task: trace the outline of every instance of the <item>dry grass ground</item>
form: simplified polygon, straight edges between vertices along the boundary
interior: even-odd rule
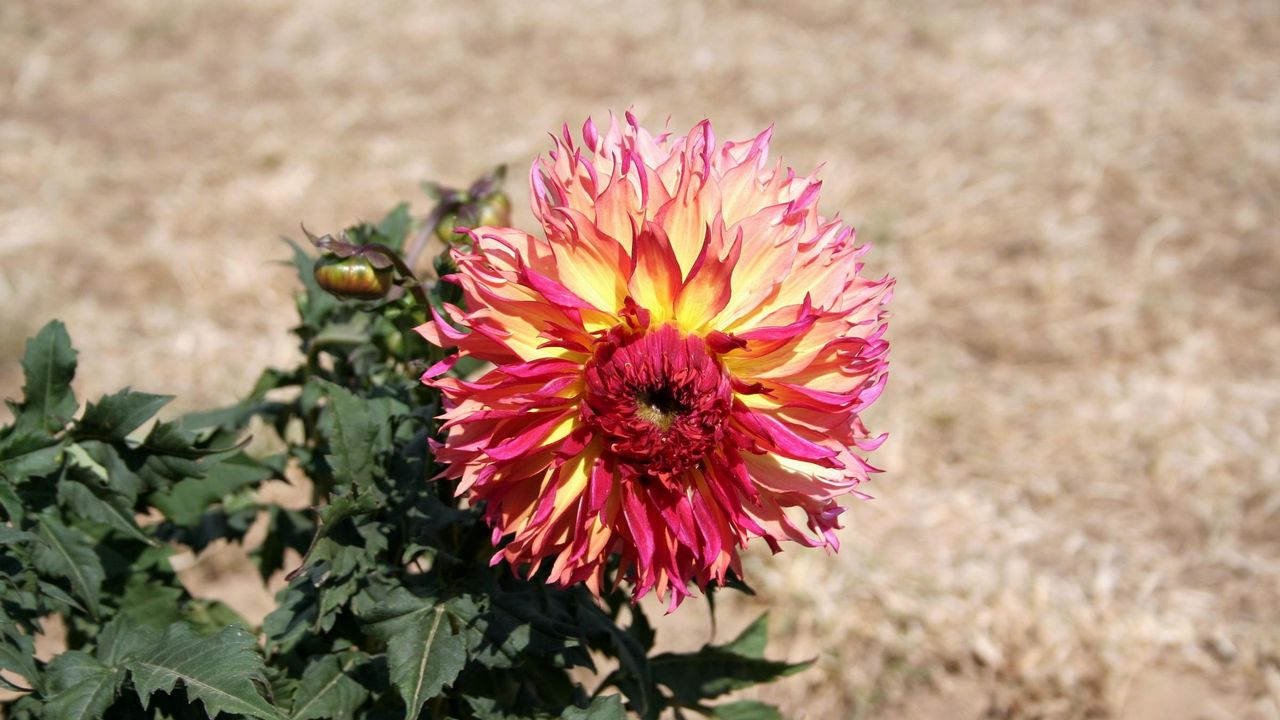
[[[0,395],[16,395],[21,338],[52,316],[66,320],[82,353],[79,390],[89,396],[127,384],[180,395],[179,409],[231,400],[264,364],[289,360],[292,278],[273,263],[299,222],[328,231],[416,194],[420,178],[461,183],[499,161],[521,169],[547,145],[545,131],[632,104],[652,125],[669,113],[677,130],[709,115],[722,137],[742,136],[776,122],[776,151],[799,168],[827,162],[824,210],[840,210],[876,245],[871,269],[897,274],[892,383],[870,421],[891,433],[871,502],[855,504],[838,558],[795,552],[750,560],[759,600],[730,602],[721,624],[734,627],[761,607],[772,607],[780,654],[819,657],[817,668],[765,692],[798,718],[1280,718],[1280,87],[1280,4],[1257,2],[890,3],[437,3],[252,0],[6,0],[0,4]],[[204,561],[190,572],[199,587],[245,600],[256,590]],[[668,622],[700,629],[704,617],[692,606]]]

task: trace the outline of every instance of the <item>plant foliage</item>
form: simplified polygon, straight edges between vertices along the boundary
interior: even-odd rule
[[[616,590],[599,602],[581,587],[564,590],[514,575],[503,563],[491,567],[492,540],[477,511],[460,505],[431,455],[440,398],[416,380],[425,363],[444,357],[411,330],[427,318],[426,304],[460,301],[456,286],[414,280],[411,270],[431,233],[458,243],[449,221],[506,208],[495,173],[463,193],[431,186],[440,203],[428,218],[415,223],[402,203],[377,224],[361,224],[320,246],[370,260],[341,278],[349,286],[365,271],[396,265],[396,287],[378,300],[344,300],[325,293],[314,255],[293,243],[293,260],[304,288],[296,297],[303,362],[295,368],[265,370],[247,397],[235,405],[155,423],[154,416],[171,398],[126,389],[80,408],[71,386],[78,357],[62,324],[54,320],[26,344],[24,399],[9,404],[14,420],[0,432],[0,686],[17,696],[3,704],[5,716],[18,719],[250,717],[264,720],[330,718],[431,718],[608,720],[698,714],[716,718],[777,718],[776,709],[753,701],[711,703],[728,692],[795,672],[803,666],[764,659],[764,618],[732,642],[684,654],[653,654],[654,635],[641,611]],[[222,603],[191,596],[169,565],[172,554],[223,540],[240,543],[254,520],[265,515],[268,532],[252,552],[263,579],[289,569],[289,582],[261,627],[254,627]],[[262,501],[256,492],[263,482],[288,478],[310,482],[315,507],[302,512]],[[47,662],[35,658],[34,638],[55,615],[66,627],[66,649]],[[596,688],[583,687],[592,670],[605,677]],[[290,548],[304,558],[298,567],[285,567]],[[448,270],[444,254],[434,264]]]

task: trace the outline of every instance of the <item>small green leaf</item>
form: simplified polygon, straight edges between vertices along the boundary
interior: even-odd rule
[[[39,536],[42,541],[33,555],[34,564],[41,573],[62,577],[69,580],[75,593],[85,604],[94,619],[100,616],[99,598],[101,585],[105,577],[101,561],[93,549],[92,540],[78,529],[65,526],[59,519],[47,512],[34,516],[39,526]]]
[[[810,666],[813,662],[791,663],[769,660],[762,658],[767,632],[767,616],[761,616],[731,642],[721,646],[705,646],[696,653],[664,653],[651,659],[654,680],[669,688],[679,703],[688,706],[698,705],[700,700],[714,698],[731,691],[770,681],[796,673]]]
[[[569,707],[560,716],[561,720],[626,720],[626,716],[621,698],[621,696],[615,694],[595,698],[587,708]]]
[[[719,705],[712,708],[711,717],[717,720],[784,720],[777,707],[762,702],[751,700],[744,700]]]
[[[73,479],[66,479],[58,484],[58,499],[74,513],[82,519],[105,524],[127,536],[157,548],[160,544],[148,535],[137,525],[132,507],[127,504],[125,499],[100,486],[83,483]]]
[[[22,676],[27,682],[29,686],[38,690],[42,688],[42,677],[35,663],[34,643],[31,636],[19,633],[16,628],[9,626],[0,631],[0,669],[8,670]],[[19,689],[13,686],[9,689]]]
[[[105,396],[99,400],[97,404],[89,403],[82,418],[77,422],[76,433],[77,437],[94,438],[105,440],[122,441],[131,433],[153,417],[158,410],[172,400],[172,396],[135,392],[127,388],[116,393]]]
[[[28,533],[9,526],[0,526],[0,545],[6,545],[32,541],[36,537]]]
[[[179,481],[166,490],[154,493],[147,499],[170,520],[179,525],[189,526],[196,525],[208,507],[240,488],[269,479],[274,475],[274,471],[243,453],[239,453],[207,468],[203,477],[192,477]]]
[[[723,646],[725,651],[746,657],[763,658],[767,641],[768,625],[768,613],[763,613],[737,636],[734,640]]]
[[[369,410],[364,401],[345,389],[333,383],[320,380],[330,399],[328,415],[332,423],[332,434],[330,438],[330,454],[327,459],[333,469],[335,477],[339,482],[351,482],[361,489],[371,484],[374,474],[373,449],[379,428],[372,422]]]
[[[389,246],[398,251],[403,249],[404,243],[412,222],[408,203],[402,202],[395,206],[380,222],[377,229],[379,234],[383,236]]]
[[[8,520],[16,524],[21,522],[26,516],[26,508],[16,493],[13,486],[8,482],[0,482],[0,505],[8,516]]]
[[[265,682],[263,661],[257,652],[255,638],[241,627],[229,627],[211,637],[201,636],[185,623],[174,623],[168,627],[163,636],[149,651],[135,654],[124,663],[131,670],[136,690],[146,706],[155,691],[170,692],[179,681],[184,685],[188,697],[201,700],[210,718],[220,712],[253,716],[265,720],[283,720],[283,714],[259,695],[254,682]]]
[[[63,448],[63,442],[52,437],[42,431],[15,429],[14,432],[0,440],[0,477],[7,477],[16,482],[31,476],[41,476],[50,474],[58,469]]]
[[[351,718],[368,697],[369,691],[352,677],[352,670],[368,657],[360,653],[347,653],[342,655],[328,655],[312,662],[304,672],[293,698],[292,720],[309,720],[313,718]]]
[[[49,669],[55,692],[43,707],[51,720],[93,720],[101,717],[114,700],[124,676],[123,670],[109,667],[86,653],[72,650],[59,654],[50,664]]]
[[[432,599],[414,597],[406,590],[398,589],[370,613],[368,631],[388,642],[387,657],[391,678],[406,704],[406,719],[413,720],[427,701],[440,693],[443,687],[452,683],[466,663],[465,638],[454,627],[455,620],[443,605],[436,605]]]
[[[78,405],[70,384],[76,372],[76,355],[65,327],[60,321],[54,320],[44,326],[34,338],[28,340],[22,364],[25,376],[24,399],[16,424],[18,430],[30,430],[53,433],[61,430],[76,412]]]

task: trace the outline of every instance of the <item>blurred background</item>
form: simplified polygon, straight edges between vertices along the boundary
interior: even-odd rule
[[[887,471],[869,487],[876,500],[853,503],[838,557],[807,551],[750,555],[748,573],[758,597],[720,596],[719,639],[771,607],[775,655],[818,659],[816,668],[760,692],[796,718],[1280,718],[1280,3],[1258,2],[971,2],[443,3],[250,0],[5,0],[0,3],[0,396],[19,396],[22,340],[51,317],[64,319],[81,353],[78,394],[90,398],[125,385],[179,396],[170,413],[233,400],[265,364],[290,362],[293,276],[274,262],[287,254],[278,236],[339,229],[409,198],[419,213],[430,207],[417,182],[429,178],[460,186],[495,164],[510,163],[517,225],[530,226],[526,170],[556,128],[633,106],[645,125],[681,131],[709,116],[721,138],[742,138],[776,124],[774,153],[803,172],[825,162],[822,212],[843,214],[874,245],[869,271],[895,274],[890,387],[867,421],[892,436],[875,458]],[[271,597],[231,547],[188,560],[184,576],[197,592],[226,598],[253,619],[265,613]],[[695,602],[663,622],[673,646],[707,640],[705,607]]]

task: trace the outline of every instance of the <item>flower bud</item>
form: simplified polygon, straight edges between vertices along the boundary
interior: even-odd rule
[[[344,258],[328,255],[317,259],[314,269],[314,276],[318,284],[329,293],[341,299],[375,300],[383,298],[393,286],[394,272],[391,266],[382,268],[376,267],[369,258],[362,255],[354,255]]]

